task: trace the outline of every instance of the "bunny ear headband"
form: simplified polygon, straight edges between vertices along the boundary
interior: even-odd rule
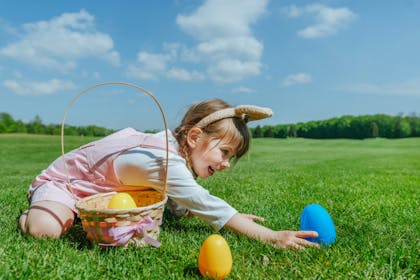
[[[242,119],[246,123],[250,121],[262,119],[269,117],[271,117],[273,113],[271,109],[269,108],[262,107],[250,105],[240,105],[236,107],[223,109],[212,113],[205,117],[196,124],[197,127],[201,128],[205,127],[210,124],[219,120],[227,118],[233,118],[233,117]]]

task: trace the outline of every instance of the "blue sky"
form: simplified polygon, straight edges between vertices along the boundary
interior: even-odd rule
[[[0,0],[0,112],[8,112],[16,119],[30,121],[37,115],[46,123],[60,123],[65,107],[78,92],[94,84],[109,81],[123,81],[140,85],[153,93],[163,106],[171,128],[175,127],[181,119],[186,108],[194,102],[210,98],[222,98],[233,105],[250,104],[271,107],[274,112],[274,117],[252,124],[271,125],[319,120],[346,115],[420,113],[420,1],[378,0],[328,1],[221,0],[193,1],[188,0],[165,1],[57,1],[47,0],[41,2],[16,0],[12,1]],[[116,129],[129,126],[141,129],[161,129],[162,125],[159,113],[149,98],[129,88],[109,86],[97,89],[82,96],[71,109],[66,122],[77,125],[95,124]]]

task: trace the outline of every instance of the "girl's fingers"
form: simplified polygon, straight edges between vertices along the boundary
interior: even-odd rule
[[[318,237],[318,233],[315,231],[297,231],[296,233],[296,237],[303,238],[314,238]]]
[[[298,249],[299,245],[296,243],[291,243],[286,247],[293,249],[294,250],[298,250],[299,248]]]
[[[307,247],[307,246],[312,247],[318,248],[320,247],[318,243],[311,242],[307,240],[299,238],[298,238],[297,242],[299,245]]]
[[[296,242],[294,242],[290,245],[288,246],[295,250],[299,250],[304,249],[304,246],[301,245]]]
[[[295,242],[302,246],[308,246],[318,248],[320,247],[318,243],[312,242],[305,239],[303,238],[313,238],[318,237],[318,233],[314,231],[300,231],[296,233],[296,238]]]

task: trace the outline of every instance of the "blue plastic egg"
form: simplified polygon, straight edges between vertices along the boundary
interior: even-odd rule
[[[322,206],[318,204],[311,204],[306,206],[303,210],[300,220],[300,229],[303,230],[315,231],[319,233],[317,238],[307,238],[309,241],[318,243],[324,246],[334,244],[336,237],[336,232],[335,228],[334,223],[328,212]]]

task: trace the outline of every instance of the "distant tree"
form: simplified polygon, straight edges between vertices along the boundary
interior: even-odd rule
[[[313,138],[317,138],[318,130],[317,123],[313,121],[309,121],[311,122],[304,123],[300,123],[297,132],[298,137]],[[287,128],[287,132],[288,134],[288,130]]]
[[[9,133],[16,132],[16,123],[15,121],[11,115],[7,113],[0,113],[0,133]]]
[[[80,134],[77,128],[73,126],[65,125],[64,130],[64,134],[67,135],[71,135],[75,136],[80,135],[87,136],[83,134]]]
[[[17,120],[16,123],[16,132],[19,133],[27,133],[27,126],[26,128],[25,122],[24,124],[21,120]]]
[[[253,132],[253,138],[259,138],[263,137],[263,132],[260,126],[258,126],[260,125],[256,126]]]
[[[41,119],[37,114],[34,119],[35,120],[33,120],[27,124],[27,129],[28,133],[39,134],[44,134],[46,131],[45,127],[42,123],[42,121]]]
[[[268,137],[284,138],[289,137],[297,137],[321,139],[328,138],[354,138],[361,139],[375,137],[393,138],[410,137],[420,137],[420,116],[415,113],[405,116],[401,113],[396,116],[391,116],[382,114],[359,116],[345,116],[324,120],[293,124],[285,124],[273,126],[258,126],[248,129],[253,138]],[[61,132],[61,125],[55,124],[44,125],[40,117],[36,116],[33,120],[26,124],[20,120],[14,120],[10,114],[6,113],[0,113],[0,133],[29,133],[59,135]],[[75,127],[77,126],[65,125],[64,132],[65,135],[81,135],[95,137],[100,137],[108,135],[115,131],[94,125]],[[153,129],[144,131],[150,133],[154,133],[158,131]]]
[[[296,125],[290,125],[288,131],[288,137],[297,137],[297,129]]]
[[[50,124],[46,126],[45,127],[45,133],[49,135],[59,135],[61,132],[61,126],[54,124]]]
[[[379,131],[379,137],[389,138],[393,138],[394,136],[395,122],[395,117],[385,115],[381,114],[379,114],[371,116],[372,120],[373,120],[377,123]]]
[[[400,118],[399,118],[396,123],[395,128],[395,138],[399,138],[408,137],[411,135],[411,128],[410,124],[406,119]]]
[[[274,137],[277,138],[287,138],[288,131],[288,127],[285,125],[279,125],[274,128]]]
[[[270,138],[274,137],[274,135],[273,128],[270,126],[266,127],[265,127],[263,135],[264,135],[264,137]]]
[[[414,137],[419,137],[420,135],[420,116],[417,117],[416,113],[412,112],[414,113],[409,113],[411,114],[407,117],[407,121],[409,122],[411,129],[411,136]]]
[[[338,121],[336,125],[336,132],[337,138],[350,138],[351,136],[351,121],[352,117],[350,116],[342,116]]]
[[[379,129],[377,124],[375,123],[377,122],[371,122],[369,133],[369,137],[375,138],[379,137]]]

